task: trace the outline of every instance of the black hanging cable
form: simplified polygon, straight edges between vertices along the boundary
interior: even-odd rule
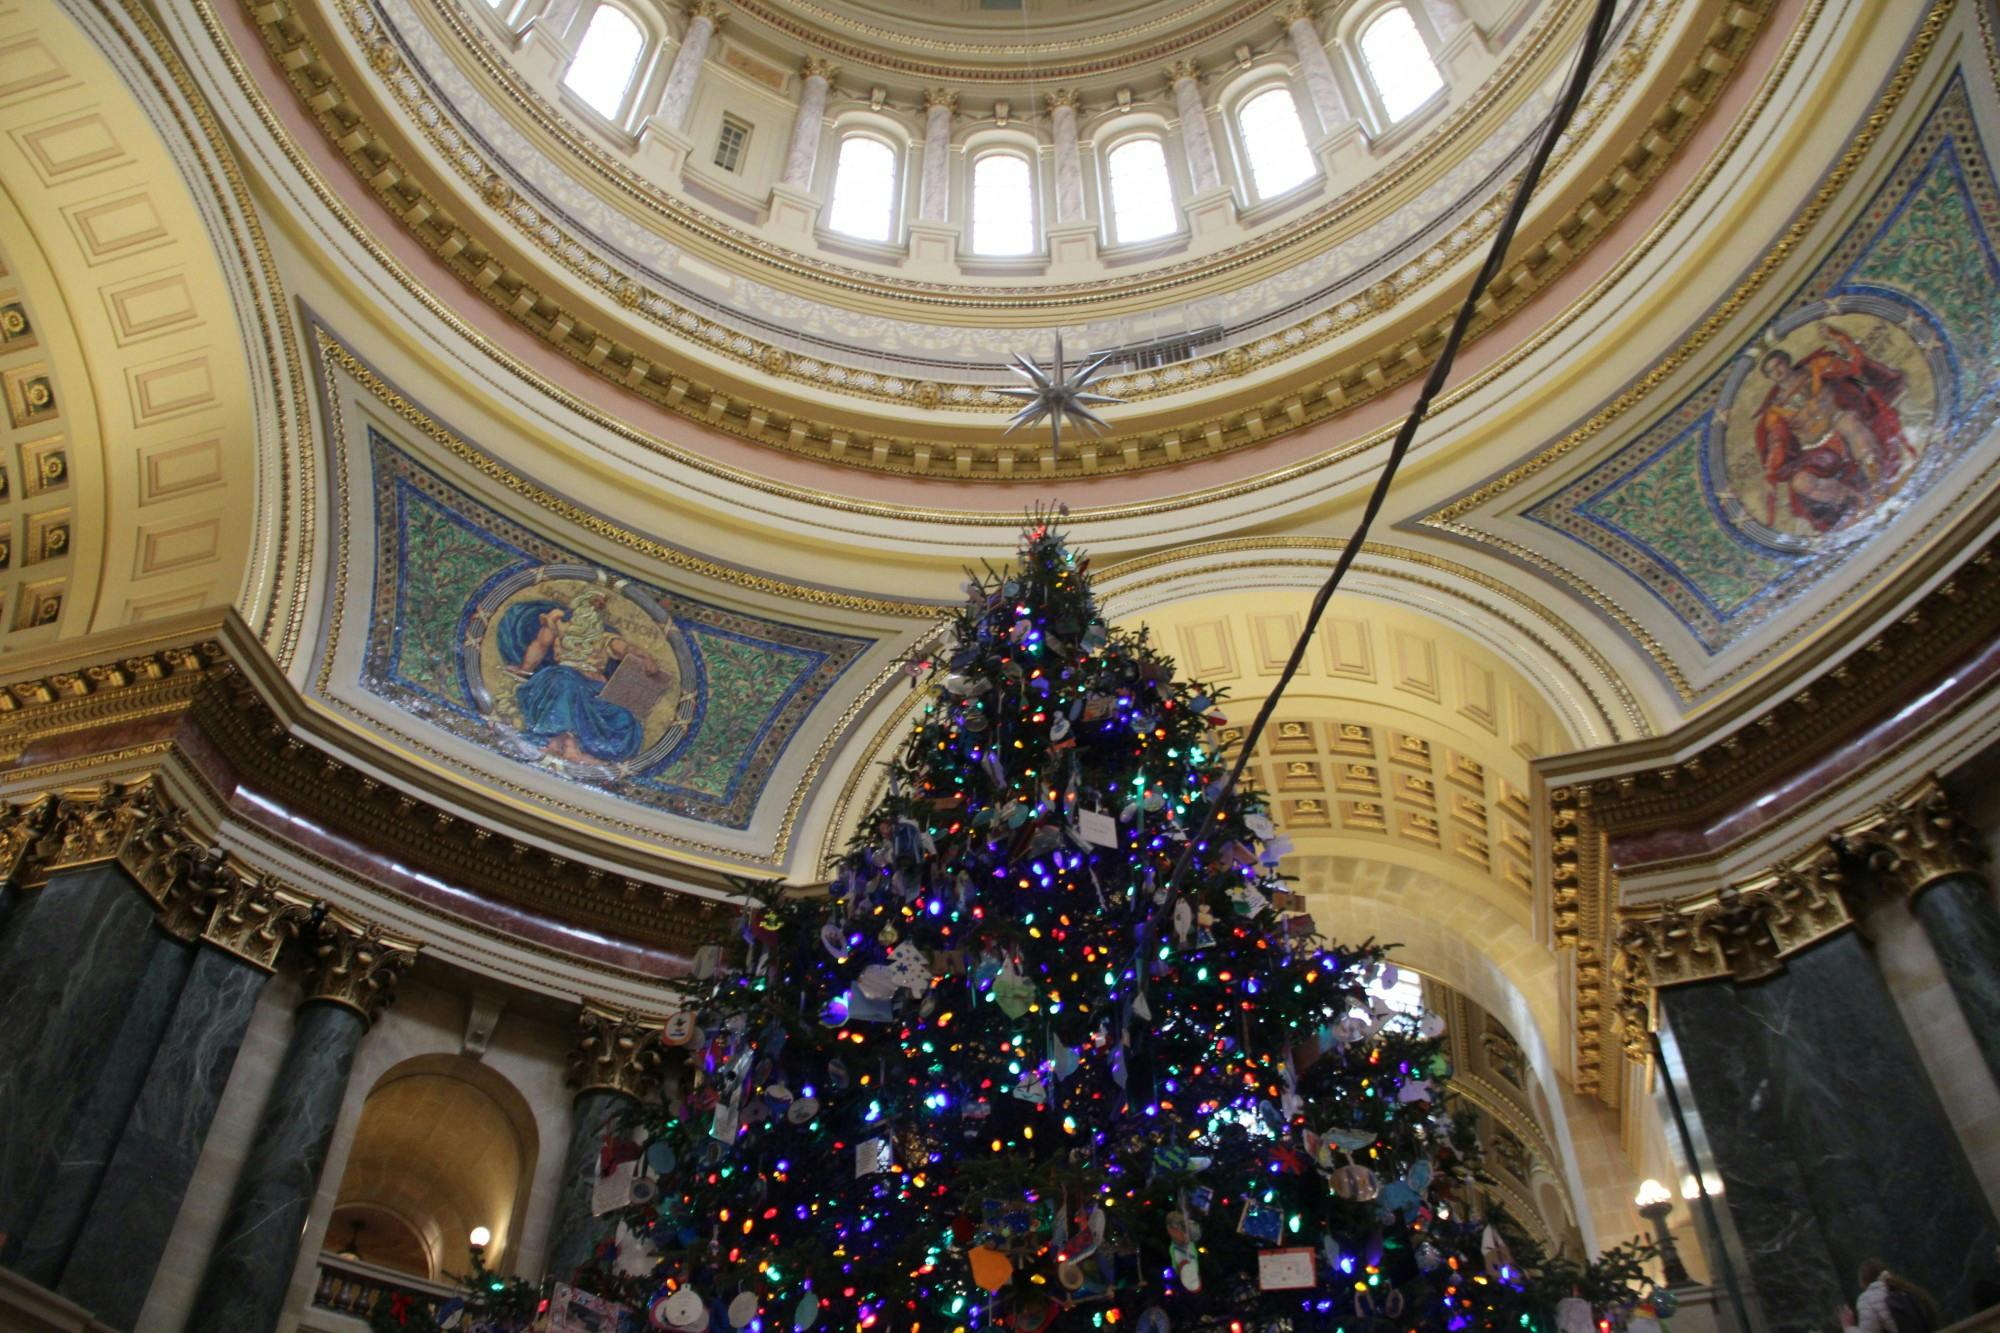
[[[1516,231],[1558,138],[1567,128],[1585,92],[1613,16],[1617,0],[1598,0],[1582,41],[1575,66],[1499,226],[1487,256],[1459,310],[1411,411],[1397,434],[1354,532],[1340,553],[1333,571],[1315,595],[1303,628],[1274,688],[1263,702],[1244,738],[1222,790],[1233,791],[1282,694],[1299,670],[1316,627],[1332,597],[1363,546],[1402,461],[1436,394],[1443,388],[1482,295],[1503,266]],[[1167,902],[1180,885],[1195,849],[1211,834],[1220,803],[1211,799],[1197,834],[1190,838],[1176,862],[1168,884]]]

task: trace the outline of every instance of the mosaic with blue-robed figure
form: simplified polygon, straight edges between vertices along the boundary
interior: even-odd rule
[[[381,544],[364,684],[371,692],[484,749],[657,810],[732,828],[747,827],[763,787],[807,716],[873,640],[787,623],[683,596],[587,561],[457,489],[371,430],[376,513]]]

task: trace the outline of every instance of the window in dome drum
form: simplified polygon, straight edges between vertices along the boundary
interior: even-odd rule
[[[741,169],[742,157],[750,132],[750,125],[731,116],[724,115],[713,158],[714,164],[726,171],[736,172]]]

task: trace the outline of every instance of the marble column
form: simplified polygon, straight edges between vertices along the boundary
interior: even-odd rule
[[[655,115],[669,129],[680,130],[691,106],[700,70],[714,33],[722,17],[720,6],[713,0],[693,0],[688,9],[688,26],[676,51]]]
[[[837,71],[834,65],[818,57],[807,58],[801,68],[802,76],[800,98],[781,180],[782,184],[810,191],[821,137],[830,81]]]
[[[563,1281],[586,1261],[611,1228],[594,1216],[591,1206],[602,1140],[642,1098],[658,1092],[662,1056],[655,1029],[636,1015],[586,1004],[579,1014],[577,1039],[570,1056],[570,1080],[576,1087],[571,1131],[566,1148],[550,1229],[545,1272],[548,1277]]]
[[[114,1327],[130,1327],[140,1313],[171,1235],[268,972],[214,947],[197,945],[189,975],[174,1005],[171,1022],[71,1246],[55,1289]]]
[[[12,1264],[55,1166],[55,1148],[88,1094],[120,1032],[154,949],[173,946],[154,927],[154,909],[125,870],[111,862],[57,873],[20,908],[0,964],[0,1013],[14,1018],[0,1025],[0,1226],[0,1260]]]
[[[1183,149],[1190,174],[1192,193],[1201,194],[1218,188],[1222,184],[1219,166],[1199,86],[1203,75],[1193,60],[1180,60],[1171,67],[1170,80],[1179,118]]]
[[[315,961],[290,1039],[204,1271],[185,1333],[222,1333],[275,1327],[281,1314],[306,1223],[330,1146],[356,1051],[374,1016],[392,996],[396,979],[415,959],[415,946],[346,922],[322,927],[315,940]]]
[[[1911,898],[1911,907],[1926,931],[1937,958],[1992,1076],[2000,1083],[2000,908],[1996,908],[1993,889],[1982,875],[1952,875],[1931,880]]]
[[[1991,1074],[2000,1082],[2000,910],[1983,866],[1987,850],[1934,777],[1839,837],[1844,849],[1865,859],[1886,885],[1900,892],[1922,926]]]
[[[1850,929],[1788,957],[1783,975],[1741,990],[1743,1006],[1760,1025],[1779,1112],[1839,1270],[1849,1275],[1869,1256],[1881,1257],[1932,1293],[1951,1320],[1971,1312],[1970,1278],[1991,1255],[1996,1237],[1994,1217],[1885,983],[1859,935]]]
[[[1761,1306],[1767,1333],[1813,1333],[1829,1327],[1827,1303],[1847,1282],[1827,1243],[1802,1172],[1791,1153],[1761,1043],[1761,1027],[1744,1008],[1727,978],[1665,989],[1660,993],[1661,1027],[1672,1065],[1661,1074],[1676,1079],[1677,1093],[1709,1158],[1686,1166],[1691,1170],[1711,1170],[1721,1184],[1714,1203],[1727,1215],[1723,1236],[1703,1235],[1705,1244],[1722,1244],[1745,1297]],[[1709,1270],[1720,1275],[1726,1266],[1711,1254]]]
[[[1046,96],[1051,119],[1056,187],[1056,220],[1058,225],[1076,224],[1085,220],[1083,182],[1078,133],[1080,98],[1074,90],[1060,89]]]
[[[951,119],[958,102],[957,94],[942,88],[925,90],[924,101],[926,111],[924,149],[920,185],[918,219],[927,222],[945,222],[948,216]]]
[[[163,936],[153,949],[114,1038],[83,1101],[65,1125],[49,1172],[36,1185],[36,1206],[13,1267],[43,1287],[55,1288],[135,1105],[147,1083],[149,1069],[175,1014],[176,1002],[193,966],[195,950],[192,943]],[[123,1237],[116,1248],[105,1253],[124,1255]],[[101,1316],[103,1311],[94,1304],[85,1306]]]
[[[1301,73],[1323,132],[1330,132],[1353,119],[1321,38],[1309,0],[1296,0],[1284,13],[1288,36],[1299,61]]]

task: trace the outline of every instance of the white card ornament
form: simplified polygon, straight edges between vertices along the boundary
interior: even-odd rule
[[[1276,826],[1268,816],[1260,812],[1245,814],[1243,821],[1246,828],[1255,836],[1261,840],[1267,840],[1276,836]]]
[[[732,1101],[718,1104],[710,1133],[712,1138],[721,1143],[732,1143],[737,1133],[740,1123],[740,1109],[736,1103]]]
[[[620,1220],[614,1232],[616,1252],[612,1270],[624,1277],[640,1277],[649,1274],[655,1266],[659,1253],[646,1243]]]
[[[1193,909],[1185,898],[1175,903],[1172,917],[1173,927],[1176,939],[1183,942],[1187,940],[1193,925],[1194,918]]]
[[[1062,714],[1056,714],[1050,728],[1050,737],[1052,741],[1060,741],[1068,736],[1071,730],[1071,724],[1068,717]]]
[[[1416,1079],[1403,1084],[1398,1093],[1398,1101],[1405,1104],[1421,1101],[1431,1100],[1434,1096],[1427,1079]]]
[[[1078,812],[1078,831],[1083,840],[1092,845],[1116,849],[1119,845],[1118,823],[1110,815],[1097,811],[1084,810]]]
[[[746,1291],[738,1294],[730,1303],[726,1312],[731,1326],[741,1329],[748,1326],[758,1313],[759,1303],[755,1293]]]
[[[1258,1278],[1260,1291],[1273,1291],[1311,1289],[1317,1284],[1316,1255],[1309,1247],[1261,1251],[1258,1256]]]
[[[1436,1039],[1442,1036],[1446,1029],[1445,1020],[1439,1015],[1432,1013],[1426,1013],[1420,1023],[1420,1030],[1423,1037],[1427,1039]]]
[[[907,991],[913,998],[920,997],[930,986],[933,974],[925,952],[912,941],[906,940],[897,946],[891,956],[889,968],[892,977],[898,987]]]
[[[1131,1006],[1131,1012],[1134,1017],[1142,1021],[1152,1021],[1153,1014],[1144,991],[1140,991],[1134,995]]]
[[[855,1148],[855,1177],[860,1177],[879,1173],[888,1170],[893,1164],[893,1144],[886,1138],[875,1138],[857,1144]]]
[[[594,1182],[592,1196],[592,1212],[594,1216],[600,1216],[629,1206],[632,1201],[633,1183],[636,1178],[640,1163],[635,1159],[616,1166],[608,1173],[599,1175]]]
[[[848,956],[848,946],[846,932],[836,923],[829,921],[821,929],[820,937],[824,948],[838,962],[845,962]]]
[[[855,988],[861,995],[873,1000],[884,1001],[891,999],[900,988],[895,973],[889,965],[873,964],[863,969],[855,984]]]
[[[801,1333],[814,1327],[819,1317],[819,1298],[808,1292],[801,1299],[794,1313],[793,1320],[794,1329]]]

